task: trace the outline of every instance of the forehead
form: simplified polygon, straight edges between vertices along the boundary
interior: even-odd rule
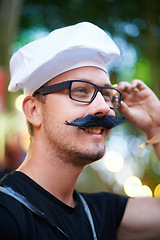
[[[58,83],[69,80],[86,80],[94,83],[98,85],[102,85],[110,84],[110,81],[109,76],[106,72],[99,68],[95,67],[79,67],[81,68],[74,69],[61,74],[54,78],[49,81],[47,85],[50,85]]]

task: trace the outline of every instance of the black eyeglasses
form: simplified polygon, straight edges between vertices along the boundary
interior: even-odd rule
[[[52,93],[63,90],[68,88],[69,90],[69,97],[73,100],[79,102],[85,103],[89,103],[93,101],[95,98],[98,92],[102,92],[101,93],[104,98],[104,99],[109,106],[110,108],[114,109],[118,108],[122,99],[122,92],[115,88],[111,86],[108,86],[102,87],[88,81],[80,80],[70,80],[68,81],[67,81],[52,85],[44,87],[42,87],[36,90],[33,94],[33,96],[38,93],[45,95],[51,93]]]

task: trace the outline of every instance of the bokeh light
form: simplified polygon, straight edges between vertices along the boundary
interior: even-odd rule
[[[142,186],[141,180],[135,176],[130,176],[132,177],[129,177],[126,181],[124,185],[124,190],[126,194],[130,197],[134,197],[138,196],[138,195],[140,191],[140,189]]]
[[[140,187],[140,193],[139,191],[138,197],[152,197],[153,194],[152,193],[151,189],[146,185],[142,185],[141,189]]]
[[[114,175],[116,181],[119,185],[124,186],[124,185],[126,181],[129,177],[133,176],[134,172],[133,172],[132,168],[126,165],[124,165],[124,166],[121,170],[121,171],[115,173],[115,177]]]
[[[160,184],[158,184],[155,189],[154,192],[154,196],[156,197],[160,197]]]
[[[124,160],[122,156],[119,152],[113,151],[107,151],[104,156],[103,158],[105,167],[110,171],[113,172],[118,172],[123,168],[124,164]]]
[[[124,185],[124,190],[126,194],[130,197],[152,197],[152,193],[151,189],[147,186],[146,185],[142,185],[142,184],[141,180],[137,177],[136,176],[132,176],[130,177],[126,180],[126,181]]]
[[[25,97],[25,96],[26,95],[22,94],[18,96],[15,102],[16,109],[21,112],[22,110],[22,103]]]

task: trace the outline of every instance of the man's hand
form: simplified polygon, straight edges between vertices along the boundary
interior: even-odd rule
[[[146,86],[142,81],[138,80],[133,80],[131,84],[126,82],[122,82],[118,84],[118,88],[123,94],[123,100],[119,109],[120,113],[126,115],[130,121],[137,127],[143,131],[147,135],[149,139],[157,135],[160,131],[160,102],[159,100],[149,87]],[[129,199],[125,213],[118,231],[118,239],[135,239],[139,240],[144,239],[160,239],[160,232],[159,228],[160,222],[160,198],[137,198],[135,199]],[[156,154],[160,162],[160,143],[153,145]]]
[[[133,80],[131,84],[127,82],[120,82],[117,87],[123,94],[122,102],[119,109],[120,113],[126,116],[130,122],[143,131],[149,137],[147,138],[151,138],[160,132],[160,102],[159,100],[150,88],[145,85],[141,80]]]

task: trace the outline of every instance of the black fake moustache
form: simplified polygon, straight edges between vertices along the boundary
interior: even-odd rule
[[[89,114],[83,118],[78,118],[74,120],[71,122],[66,121],[65,124],[67,125],[79,127],[83,128],[83,127],[87,128],[88,127],[102,127],[108,129],[110,129],[127,120],[128,119],[124,117],[126,116],[119,116],[107,115],[100,117],[93,115]]]

